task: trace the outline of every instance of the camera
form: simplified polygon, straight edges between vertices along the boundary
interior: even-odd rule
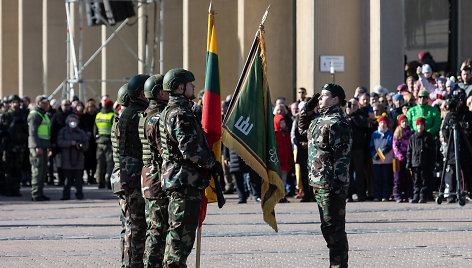
[[[84,146],[84,144],[80,142],[77,142],[77,147],[79,150],[83,150]]]
[[[448,98],[448,103],[447,103],[445,108],[451,112],[456,113],[454,112],[459,112],[460,108],[459,106],[461,105],[465,105],[466,95],[465,97],[465,92],[464,92],[460,90],[457,90],[452,93],[454,94],[450,94]]]

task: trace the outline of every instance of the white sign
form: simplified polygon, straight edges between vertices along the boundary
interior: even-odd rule
[[[330,67],[334,66],[334,71],[337,72],[344,72],[344,56],[340,55],[321,55],[320,58],[320,72],[330,72]]]

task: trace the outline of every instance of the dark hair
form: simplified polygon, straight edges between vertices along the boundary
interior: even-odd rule
[[[472,69],[467,66],[465,67],[460,71],[465,71],[472,72],[471,70]]]

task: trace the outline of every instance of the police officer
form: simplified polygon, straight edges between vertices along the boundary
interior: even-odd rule
[[[143,165],[142,156],[142,145],[139,136],[138,128],[139,120],[139,113],[144,111],[148,106],[148,101],[145,97],[143,91],[145,82],[149,75],[136,75],[129,80],[127,90],[130,100],[128,107],[123,111],[118,122],[119,140],[120,168],[120,179],[121,185],[124,189],[125,209],[125,219],[127,228],[125,236],[129,236],[129,244],[124,244],[124,266],[137,267],[142,267],[145,241],[146,226],[145,215],[145,203],[141,193],[141,173]]]
[[[192,73],[183,69],[172,69],[166,73],[163,82],[164,90],[169,92],[171,96],[168,104],[162,113],[159,128],[162,145],[162,155],[163,161],[161,175],[162,185],[169,199],[169,229],[167,235],[165,253],[163,263],[163,267],[186,267],[186,261],[194,243],[196,230],[198,225],[199,213],[201,205],[201,190],[207,186],[209,181],[206,175],[206,168],[223,176],[222,165],[214,159],[206,142],[201,124],[192,110],[194,96],[194,77]]]
[[[344,89],[339,85],[330,83],[323,86],[321,93],[316,94],[300,112],[299,132],[303,135],[307,135],[308,141],[308,164],[310,183],[314,188],[314,192],[320,214],[321,224],[321,230],[329,248],[330,262],[330,267],[348,267],[348,242],[345,230],[345,210],[349,181],[348,175],[350,159],[351,133],[350,126],[341,107],[346,104]],[[313,111],[318,105],[318,111]]]
[[[97,164],[97,168],[98,188],[106,188],[111,189],[110,179],[113,168],[113,160],[111,138],[111,129],[112,127],[114,114],[113,109],[113,101],[107,99],[104,104],[100,112],[96,115],[95,120],[94,134],[96,138],[97,147],[96,154]]]
[[[30,151],[30,158],[32,178],[32,201],[47,201],[51,199],[43,194],[43,190],[44,182],[47,175],[47,168],[48,154],[52,154],[49,149],[51,136],[50,129],[50,120],[46,112],[49,108],[49,101],[46,96],[40,95],[36,97],[36,105],[30,112],[28,118],[29,135],[28,140],[28,147]]]
[[[160,154],[161,148],[159,129],[159,123],[160,115],[167,104],[169,97],[168,92],[162,90],[163,75],[157,74],[148,78],[144,86],[144,92],[145,96],[150,102],[149,106],[141,116],[139,123],[139,128],[141,140],[143,147],[143,153],[142,188],[142,193],[146,202],[145,211],[147,226],[145,251],[144,254],[144,263],[145,267],[161,267],[164,254],[168,224],[168,199],[161,186],[160,173],[162,162],[162,158]]]
[[[5,157],[7,163],[6,168],[6,188],[7,190],[6,195],[11,196],[21,196],[20,189],[21,172],[23,164],[24,154],[27,149],[28,137],[28,129],[27,118],[21,110],[20,103],[21,100],[18,95],[14,94],[9,96],[10,110],[5,115],[3,123],[7,135],[6,138],[5,148],[6,152]]]

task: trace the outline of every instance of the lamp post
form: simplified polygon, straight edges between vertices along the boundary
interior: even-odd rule
[[[330,72],[332,79],[332,83],[335,83],[335,70],[333,60],[331,60],[330,65]]]

